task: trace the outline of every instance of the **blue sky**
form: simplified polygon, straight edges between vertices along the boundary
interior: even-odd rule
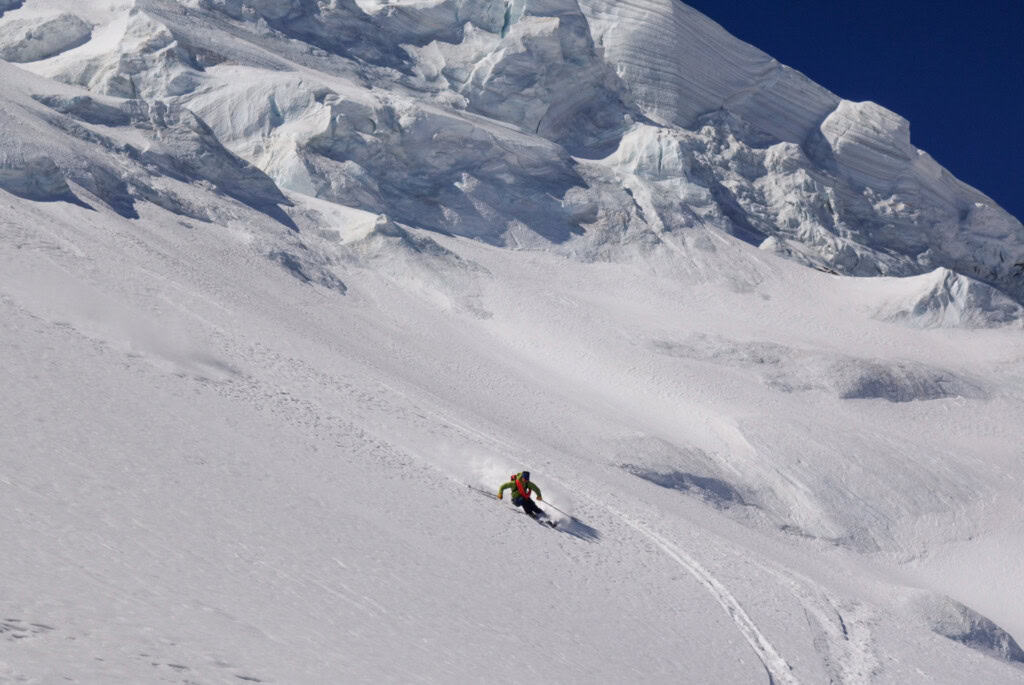
[[[1020,161],[1024,153],[1024,0],[977,0],[973,2],[938,0],[856,0],[845,2],[822,2],[818,0],[746,0],[686,0],[687,4],[703,12],[738,37],[754,45],[846,99],[875,101],[909,119],[913,144],[925,150],[960,179],[982,190],[1017,218],[1024,218],[1024,185]]]

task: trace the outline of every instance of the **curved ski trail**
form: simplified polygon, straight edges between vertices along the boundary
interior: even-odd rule
[[[659,534],[632,520],[629,516],[608,506],[609,511],[618,517],[625,523],[650,540],[694,577],[714,598],[723,608],[737,626],[762,663],[768,675],[770,685],[799,685],[799,680],[792,674],[791,667],[759,629],[737,600],[722,583],[685,552]]]
[[[873,645],[873,637],[870,629],[871,613],[867,607],[857,602],[843,601],[806,577],[790,569],[785,570],[761,563],[761,569],[777,578],[790,589],[793,595],[803,606],[809,624],[816,633],[814,645],[829,675],[830,682],[841,683],[863,683],[872,681],[878,674],[881,666]]]

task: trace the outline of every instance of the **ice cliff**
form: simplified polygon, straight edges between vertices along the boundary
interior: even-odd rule
[[[11,147],[0,161],[2,187],[26,197],[61,197],[69,180],[122,210],[140,200],[180,206],[161,185],[163,177],[205,179],[231,198],[269,211],[287,225],[289,196],[308,196],[378,214],[408,226],[468,236],[499,245],[559,250],[583,259],[631,259],[705,231],[719,231],[820,269],[856,276],[912,276],[947,268],[1024,301],[1024,226],[980,192],[964,185],[911,142],[909,122],[875,103],[846,101],[728,33],[698,12],[673,0],[335,0],[317,3],[252,0],[122,0],[101,6],[43,0],[8,4],[0,23],[0,56],[48,80],[4,79],[46,107],[3,112]],[[12,122],[26,116],[77,141],[49,155],[45,145],[21,144]],[[104,162],[82,163],[99,146]],[[209,215],[201,207],[178,208],[193,216]]]

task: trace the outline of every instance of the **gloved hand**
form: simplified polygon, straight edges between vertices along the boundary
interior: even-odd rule
[[[497,500],[498,498],[499,500],[503,499],[503,493],[499,492],[497,496]]]
[[[542,496],[538,495],[537,498],[538,501],[543,501],[543,500]]]

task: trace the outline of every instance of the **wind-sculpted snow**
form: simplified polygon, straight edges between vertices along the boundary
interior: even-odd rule
[[[601,46],[606,60],[614,67],[642,111],[660,124],[689,128],[695,126],[702,115],[719,110],[734,113],[781,141],[801,143],[839,102],[839,98],[797,72],[782,65],[763,52],[734,38],[713,22],[683,3],[670,0],[581,0],[579,4],[588,18],[595,42]]]
[[[1011,635],[991,620],[968,607],[947,597],[926,593],[921,593],[909,599],[911,606],[929,624],[936,633],[974,649],[1007,661],[1024,664],[1024,651]]]
[[[910,125],[905,119],[871,102],[855,103],[843,100],[836,108],[820,125],[820,133],[825,142],[835,171],[845,176],[857,187],[869,187],[881,192],[891,191],[917,154],[910,142]]]
[[[828,365],[827,373],[829,385],[834,386],[840,399],[882,399],[892,402],[906,402],[957,397],[983,400],[987,395],[984,389],[968,380],[948,371],[910,362],[885,363],[876,361],[853,359],[838,359]],[[774,382],[783,390],[791,387],[788,379],[782,378]],[[805,387],[812,384],[798,379],[795,385]]]
[[[303,283],[312,284],[317,284],[343,294],[347,293],[347,289],[343,282],[327,269],[315,266],[311,267],[302,256],[287,251],[275,250],[268,255],[270,259],[279,264],[289,273]]]
[[[725,508],[745,505],[742,495],[725,481],[716,478],[697,475],[672,469],[662,470],[648,468],[634,464],[623,464],[621,468],[631,474],[661,487],[686,493],[695,493],[716,507]]]
[[[906,402],[957,397],[980,399],[987,397],[985,390],[970,380],[950,371],[910,361],[885,361],[799,351],[772,342],[743,342],[715,339],[700,335],[687,342],[652,341],[651,345],[654,350],[670,356],[754,370],[769,387],[784,392],[802,392],[823,391],[845,400],[882,399],[892,402]]]

